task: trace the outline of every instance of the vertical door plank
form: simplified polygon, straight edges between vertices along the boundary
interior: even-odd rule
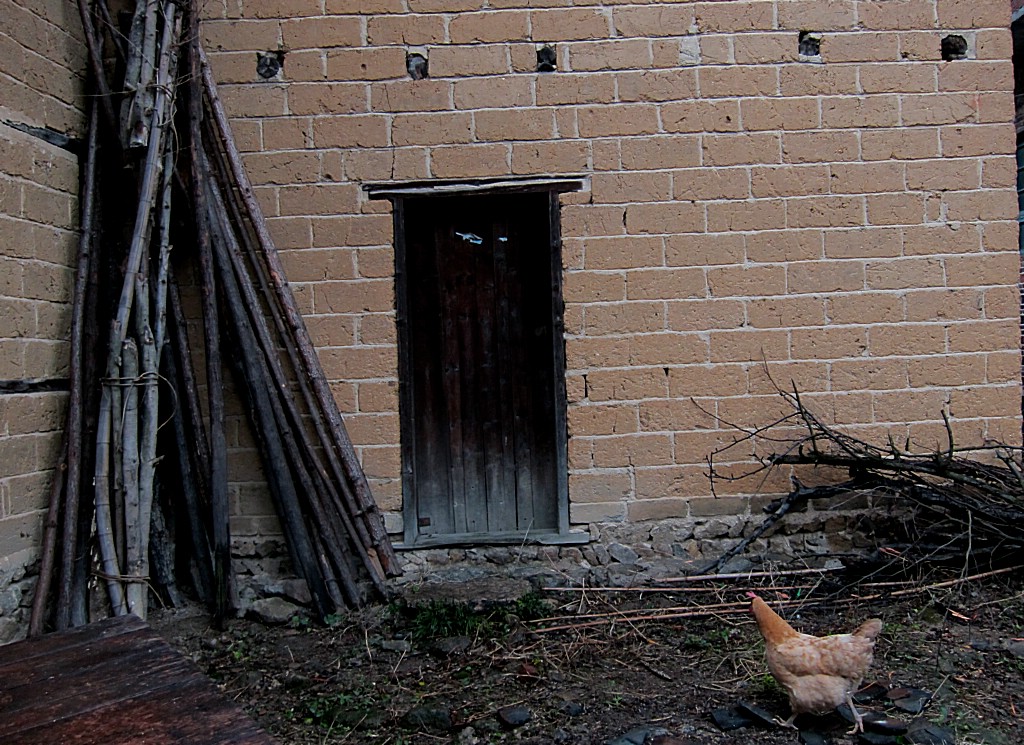
[[[454,231],[448,222],[440,222],[435,225],[434,233],[438,256],[441,316],[442,322],[442,360],[444,380],[443,390],[446,416],[449,475],[449,496],[452,513],[452,532],[457,533],[467,532],[466,501],[465,446],[463,432],[463,400],[462,396],[463,374],[463,354],[462,333],[464,322],[460,319],[462,299],[460,293],[464,273],[454,240]]]
[[[509,300],[507,283],[508,263],[507,256],[509,239],[508,220],[509,210],[501,202],[496,202],[489,225],[490,252],[486,269],[490,276],[488,292],[491,315],[486,330],[490,337],[487,365],[488,381],[488,470],[487,474],[489,509],[488,529],[493,532],[517,530],[512,418],[513,410],[510,394],[512,369],[509,356]]]

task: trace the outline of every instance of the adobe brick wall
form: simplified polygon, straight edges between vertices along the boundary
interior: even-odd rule
[[[718,420],[760,426],[780,414],[780,402],[767,375],[786,388],[794,380],[815,412],[862,437],[934,446],[945,436],[940,413],[948,411],[961,444],[1020,440],[1019,304],[1010,18],[1008,0],[775,0],[590,4],[520,0],[229,0],[209,3],[203,35],[249,171],[379,503],[398,529],[401,511],[392,238],[389,204],[368,201],[359,187],[369,181],[587,173],[589,189],[562,197],[569,407],[571,521],[579,525],[750,513],[752,484],[734,484],[729,499],[713,502],[705,474],[707,453],[734,437]],[[283,71],[271,81],[257,78],[256,52],[284,52]],[[941,61],[941,40],[956,33],[968,42],[968,59]],[[404,66],[408,50],[428,57],[430,78],[411,81]],[[820,59],[802,58],[797,49],[801,30],[821,34]],[[556,47],[558,72],[535,73],[537,47]]]
[[[84,57],[75,2],[56,0],[27,4],[1,0],[0,14],[5,20],[0,36],[3,52],[0,56],[0,379],[7,381],[66,378],[72,273],[77,244],[78,204],[78,156],[23,130],[25,126],[44,128],[72,137],[81,137],[83,126],[81,83]],[[29,599],[24,568],[36,558],[41,524],[58,453],[67,395],[60,393],[0,394],[0,642],[19,630],[20,604]]]

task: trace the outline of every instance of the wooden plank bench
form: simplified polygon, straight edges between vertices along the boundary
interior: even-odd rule
[[[123,743],[214,745],[276,745],[276,741],[258,727],[237,705],[219,692],[213,682],[135,616],[125,616],[0,647],[0,742],[9,745],[119,745]]]

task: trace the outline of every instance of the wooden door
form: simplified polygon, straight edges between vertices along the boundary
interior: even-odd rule
[[[407,544],[498,542],[565,530],[567,524],[565,404],[559,243],[556,235],[557,197],[543,192],[503,195],[411,198],[402,201],[398,213],[402,240],[397,241],[404,494]]]

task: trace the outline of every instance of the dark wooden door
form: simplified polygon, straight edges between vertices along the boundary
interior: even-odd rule
[[[399,241],[399,312],[402,400],[402,424],[406,541],[418,544],[467,540],[493,541],[560,531],[565,525],[565,477],[564,362],[558,241],[555,232],[557,199],[546,192],[482,196],[430,197],[403,200],[401,211],[403,241]]]

